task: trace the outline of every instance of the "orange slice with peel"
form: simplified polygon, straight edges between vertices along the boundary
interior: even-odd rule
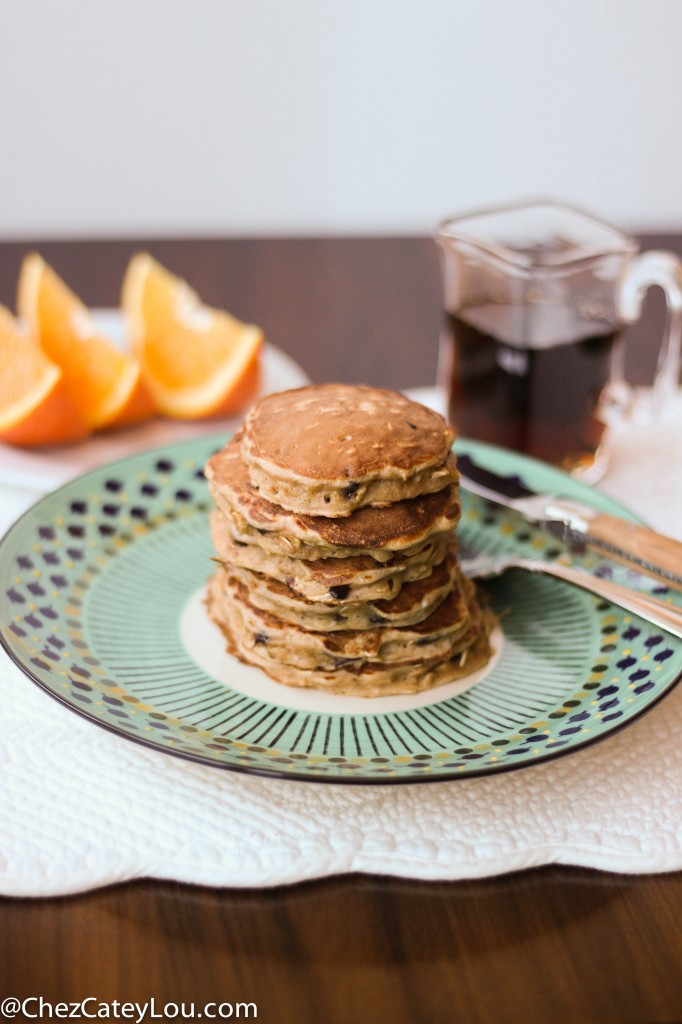
[[[51,445],[81,440],[90,432],[77,407],[73,404],[61,370],[47,358],[33,337],[19,324],[5,307],[0,306],[0,440],[23,446]]]
[[[259,379],[259,355],[263,342],[263,333],[260,328],[242,322],[226,312],[205,306],[187,283],[167,270],[147,253],[140,253],[133,257],[126,272],[122,293],[122,308],[128,319],[133,349],[142,364],[144,379],[160,411],[171,417],[189,419],[231,414],[242,408],[255,394]]]
[[[155,412],[154,403],[143,382],[139,362],[128,354],[118,351],[110,341],[97,332],[88,310],[57,274],[39,255],[34,253],[24,259],[20,273],[17,304],[19,315],[26,321],[47,357],[62,370],[66,386],[83,419],[93,429],[127,425],[147,419]]]

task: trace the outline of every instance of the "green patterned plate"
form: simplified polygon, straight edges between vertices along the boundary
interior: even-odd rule
[[[33,681],[70,708],[121,735],[163,751],[214,766],[277,777],[330,782],[411,782],[464,778],[534,764],[581,748],[627,725],[671,690],[682,673],[682,642],[595,597],[552,578],[515,571],[487,585],[501,624],[493,663],[476,677],[418,695],[363,700],[283,687],[225,654],[220,634],[203,612],[202,595],[212,552],[208,527],[209,497],[200,467],[219,443],[205,439],[143,453],[86,474],[41,500],[14,525],[0,544],[0,636],[8,653]],[[567,551],[547,534],[526,527],[508,513],[464,493],[461,536],[486,549],[567,558]],[[521,474],[532,487],[584,497],[587,490],[556,470],[506,451],[463,441],[459,447],[499,473]],[[626,571],[591,557],[570,556],[574,561],[617,578]],[[621,511],[611,501],[590,490],[589,499],[606,511]],[[630,581],[661,593],[653,582]]]

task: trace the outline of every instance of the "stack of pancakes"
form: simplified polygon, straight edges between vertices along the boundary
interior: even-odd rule
[[[365,387],[330,384],[297,389],[265,398],[251,410],[240,433],[207,463],[206,474],[216,506],[210,525],[219,567],[209,583],[208,610],[225,635],[229,651],[282,683],[339,693],[372,696],[414,692],[442,684],[480,668],[489,659],[490,616],[479,607],[473,586],[459,571],[454,532],[460,513],[452,433],[441,416],[393,392]]]

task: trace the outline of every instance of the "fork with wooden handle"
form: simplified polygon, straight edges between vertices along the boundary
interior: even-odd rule
[[[481,551],[474,551],[466,547],[459,562],[463,572],[472,579],[496,576],[511,568],[518,568],[551,575],[596,594],[664,629],[682,639],[682,608],[662,601],[648,594],[625,587],[611,581],[576,568],[559,563],[522,558],[504,554],[492,554]]]

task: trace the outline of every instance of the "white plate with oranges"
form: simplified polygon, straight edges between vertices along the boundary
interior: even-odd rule
[[[234,430],[246,405],[261,395],[308,383],[307,375],[290,357],[264,340],[261,328],[237,320],[227,312],[206,307],[187,283],[169,272],[144,252],[132,258],[123,281],[122,309],[89,310],[37,253],[26,257],[20,272],[16,318],[0,306],[0,483],[44,491],[56,487],[81,472],[143,448]]]

